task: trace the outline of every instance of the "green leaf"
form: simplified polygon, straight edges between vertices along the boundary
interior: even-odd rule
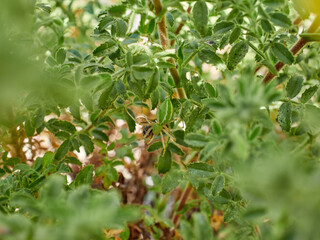
[[[309,42],[320,42],[320,33],[303,33],[299,35],[304,39]]]
[[[304,91],[304,92],[301,97],[300,101],[302,102],[300,103],[307,103],[318,90],[319,86],[317,85],[310,87]]]
[[[43,3],[40,3],[36,4],[36,7],[43,10],[44,11],[48,13],[51,13],[52,10],[51,7]]]
[[[151,108],[152,110],[156,108],[158,105],[160,96],[158,88],[156,89],[154,89],[156,90],[152,92],[151,97],[151,106],[152,104]]]
[[[77,139],[75,138],[74,137],[71,141],[71,144],[75,151],[76,150],[78,152],[80,152],[80,145]]]
[[[175,189],[180,183],[183,177],[183,175],[181,171],[179,170],[171,170],[165,175],[161,183],[161,189],[163,194],[166,194]]]
[[[278,111],[277,121],[280,125],[282,129],[283,130],[289,132],[291,128],[291,120],[292,106],[291,102],[284,102],[280,107]]]
[[[193,133],[189,133],[191,134],[187,134],[187,136],[185,138],[185,142],[192,147],[204,147],[208,142],[209,141],[207,137],[201,134]]]
[[[225,21],[220,21],[222,22],[218,22],[214,27],[214,31],[216,34],[220,34],[225,33],[233,29],[235,25],[234,24],[233,22]]]
[[[220,135],[222,132],[222,127],[219,121],[215,119],[215,120],[212,121],[212,128],[213,132],[217,134],[218,135]]]
[[[94,146],[89,136],[84,134],[80,134],[79,136],[79,140],[83,147],[84,147],[87,154],[87,155],[93,152],[94,148]]]
[[[171,142],[168,144],[168,148],[171,152],[181,156],[184,156],[185,155],[183,151],[175,144]]]
[[[110,25],[112,24],[114,19],[112,17],[108,16],[107,16],[103,18],[102,18],[99,23],[98,26],[98,28],[100,32],[106,28]]]
[[[148,84],[147,91],[146,93],[149,94],[153,92],[158,87],[160,79],[160,74],[158,69],[156,68],[150,79]]]
[[[157,150],[162,148],[163,147],[162,142],[163,141],[159,141],[155,142],[151,144],[150,145],[147,150],[149,152],[153,152]]]
[[[232,221],[235,217],[237,213],[237,206],[235,204],[231,204],[227,209],[224,214],[223,221],[227,223]]]
[[[285,15],[281,13],[278,12],[270,14],[270,18],[271,22],[272,22],[276,25],[284,28],[290,28],[292,24],[291,20]]]
[[[170,99],[166,99],[165,101],[161,103],[157,112],[157,119],[160,125],[162,125],[170,123],[173,117],[174,111],[172,103]]]
[[[75,165],[82,166],[82,162],[78,159],[74,157],[70,156],[67,157],[63,160],[67,163],[73,164]]]
[[[263,0],[263,2],[262,0],[263,4],[269,7],[275,8],[280,7],[285,4],[285,0]]]
[[[216,66],[223,63],[220,57],[214,52],[210,50],[206,49],[203,49],[205,50],[201,50],[198,54],[198,58],[199,56],[200,60],[206,63],[211,64],[214,66]]]
[[[103,183],[104,183],[104,187],[107,189],[109,188],[112,183],[118,181],[119,176],[118,173],[114,167],[108,166],[106,170]]]
[[[98,101],[98,105],[100,109],[104,109],[108,108],[112,101],[111,94],[112,90],[113,92],[114,86],[115,85],[112,81],[105,89],[102,94],[101,94],[99,99]]]
[[[195,236],[196,237],[192,239],[196,239],[199,240],[202,239],[211,240],[215,239],[213,235],[213,231],[212,227],[208,218],[205,214],[197,212],[192,215],[193,224],[194,222],[193,232]]]
[[[163,155],[163,151],[161,154],[158,161],[158,170],[159,174],[163,174],[168,172],[171,169],[172,159],[171,153],[168,149]]]
[[[213,166],[209,164],[197,162],[196,163],[192,163],[188,165],[188,172],[193,175],[202,178],[209,178],[214,176],[215,175],[215,171]]]
[[[67,121],[64,121],[55,119],[52,121],[50,121],[50,126],[61,130],[69,133],[73,134],[77,131],[76,130],[75,126],[71,123]]]
[[[245,41],[241,41],[232,47],[232,48],[229,54],[227,64],[227,68],[232,71],[232,70],[236,69],[235,68],[242,60],[246,55],[248,53],[249,47],[248,43]]]
[[[118,94],[123,95],[125,95],[127,93],[125,83],[124,85],[123,81],[120,80],[115,83],[115,87],[118,93]]]
[[[133,76],[138,80],[149,80],[151,76],[154,72],[154,68],[146,66],[132,66],[132,68]]]
[[[1,167],[0,170],[0,177],[4,176],[6,173]]]
[[[127,23],[121,19],[117,19],[116,24],[116,33],[118,37],[124,37],[126,36],[127,28]]]
[[[56,152],[54,157],[56,160],[60,160],[68,153],[70,145],[70,140],[65,140],[59,147]]]
[[[268,60],[265,59],[261,61],[261,65],[263,65],[267,67],[270,72],[271,73],[275,76],[278,76],[279,74],[279,73],[273,64]]]
[[[155,28],[156,24],[156,22],[154,18],[152,19],[151,19],[148,25],[147,32],[148,34],[152,34]]]
[[[177,59],[178,58],[176,54],[177,53],[175,53],[171,50],[163,50],[165,51],[161,51],[154,54],[154,57],[158,58],[162,58],[169,57]]]
[[[112,16],[117,17],[121,17],[124,13],[125,15],[126,9],[127,9],[125,4],[121,4],[123,5],[116,5],[112,6],[108,9],[108,13]]]
[[[214,154],[217,150],[218,147],[220,147],[220,145],[216,143],[212,142],[210,142],[200,151],[199,156],[199,161],[206,162],[214,158]]]
[[[311,104],[305,104],[304,106],[303,113],[303,117],[301,121],[301,123],[304,129],[305,129],[309,132],[314,135],[319,134],[320,130],[320,126],[319,122],[320,116],[320,108]]]
[[[259,136],[260,136],[261,132],[262,132],[263,128],[260,124],[257,124],[250,132],[248,138],[249,141],[253,141],[254,140]]]
[[[241,29],[240,27],[236,27],[232,32],[229,38],[229,44],[231,44],[235,42],[235,41],[239,39],[241,33]]]
[[[224,186],[225,182],[225,178],[224,175],[218,175],[214,180],[211,186],[211,190],[213,195],[214,196],[218,195],[222,190]]]
[[[91,132],[92,136],[96,139],[97,139],[107,142],[109,141],[109,137],[101,130],[103,129],[95,128],[97,129],[93,129]]]
[[[173,15],[169,12],[167,12],[166,17],[167,20],[170,26],[173,27],[174,23],[174,19]]]
[[[207,33],[208,15],[208,8],[205,1],[201,0],[200,0],[196,2],[193,8],[193,17],[195,29],[198,31],[201,36],[205,36]]]
[[[174,64],[169,62],[168,62],[161,61],[157,62],[157,67],[162,68],[169,68],[170,69],[175,67],[175,65]]]
[[[209,98],[213,98],[217,97],[217,93],[213,85],[207,82],[204,82],[204,86],[207,94]]]
[[[65,62],[66,56],[66,50],[62,48],[61,48],[57,51],[56,56],[56,60],[59,64],[63,64]]]
[[[265,31],[267,33],[272,33],[274,32],[274,28],[271,24],[267,19],[261,19],[261,26],[264,32]]]
[[[52,152],[48,152],[50,151],[46,152],[42,159],[42,164],[45,169],[49,164],[51,164],[54,159],[54,153]]]
[[[286,88],[287,96],[288,97],[292,99],[298,95],[302,88],[303,81],[303,77],[299,76],[292,76],[287,84]]]
[[[117,51],[118,49],[117,43],[112,40],[108,40],[103,44],[102,44],[93,51],[93,55],[99,57],[101,57],[105,55],[109,55]]]
[[[27,136],[27,137],[31,137],[33,136],[35,132],[35,128],[33,127],[30,119],[29,119],[25,121],[25,132]]]
[[[287,47],[280,43],[273,43],[271,47],[271,51],[273,55],[279,59],[282,63],[290,65],[294,63],[295,60],[293,55],[291,51],[289,51]]]
[[[45,115],[45,110],[41,108],[39,109],[38,109],[35,113],[32,118],[32,126],[36,128],[36,129],[40,127],[43,123]]]
[[[79,171],[79,172],[76,176],[76,177],[73,183],[75,186],[76,187],[82,185],[87,184],[91,186],[93,181],[93,174],[94,166],[92,165],[88,165]]]
[[[11,158],[10,158],[5,161],[5,165],[12,166],[16,165],[16,164],[21,162],[21,160],[19,158],[15,157]]]
[[[126,110],[123,111],[124,117],[128,125],[129,129],[129,130],[131,133],[134,132],[136,127],[135,116],[133,112],[130,108],[127,108],[127,112]]]

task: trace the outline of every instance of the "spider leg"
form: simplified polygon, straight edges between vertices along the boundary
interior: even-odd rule
[[[174,142],[176,140],[175,137],[172,136],[169,132],[170,130],[165,126],[164,125],[162,130],[167,134],[165,135],[168,135]]]
[[[151,138],[150,136],[150,138],[146,144],[148,145],[153,141],[155,136],[153,134]]]
[[[140,118],[142,118],[146,120],[147,122],[147,123],[151,124],[151,123],[147,117],[143,114],[142,114],[138,116],[137,119]],[[140,124],[140,123],[139,122],[139,124]]]

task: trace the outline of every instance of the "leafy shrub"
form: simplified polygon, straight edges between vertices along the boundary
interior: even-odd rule
[[[319,239],[320,233],[317,224],[320,220],[319,119],[319,36],[320,17],[316,0],[305,4],[301,1],[271,0],[204,1],[154,0],[83,1],[63,0],[14,1],[2,0],[0,4],[1,87],[0,94],[0,238],[5,240],[14,239],[211,239]]]

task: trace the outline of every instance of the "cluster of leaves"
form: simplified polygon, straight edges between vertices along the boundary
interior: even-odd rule
[[[0,235],[1,239],[125,239],[196,239],[319,239],[320,233],[316,224],[320,220],[319,195],[320,119],[319,99],[319,44],[313,43],[298,56],[290,50],[299,40],[299,26],[307,23],[292,20],[298,16],[289,0],[184,1],[174,0],[122,0],[113,5],[108,1],[75,1],[71,0],[17,1],[3,0],[1,4],[0,42],[4,53],[0,56],[3,87],[0,91]],[[146,189],[137,205],[130,205],[123,185],[139,184],[135,178],[123,180],[126,171],[133,173],[138,168],[144,175],[139,190]],[[141,112],[148,116],[151,131],[155,137],[150,146],[141,146],[137,117]],[[136,148],[150,157],[145,161],[153,166],[148,170],[134,154]],[[263,84],[263,70],[277,77],[273,81]],[[42,143],[45,135],[52,144],[48,147]],[[279,61],[286,66],[282,71],[276,65]],[[179,198],[180,189],[185,190],[183,195],[190,199]],[[86,161],[79,161],[81,154],[87,155]],[[136,228],[140,233],[135,237]]]

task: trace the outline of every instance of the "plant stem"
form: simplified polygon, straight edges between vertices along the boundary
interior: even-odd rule
[[[302,38],[300,38],[300,40],[292,47],[291,51],[293,55],[295,55],[300,52],[303,48],[308,42],[308,41]],[[308,33],[312,33],[314,32],[319,28],[319,24],[320,16],[317,16],[316,18],[308,30]],[[272,80],[275,76],[270,72],[268,72],[263,81],[265,83],[267,83]],[[278,62],[275,66],[278,72],[285,66],[285,64],[281,62]]]
[[[63,12],[64,13],[66,14],[69,19],[70,22],[75,22],[75,17],[74,13],[69,11],[62,3],[63,2],[56,2],[56,6],[60,8]]]
[[[192,183],[188,183],[188,184],[183,194],[182,195],[180,202],[176,211],[177,212],[181,210],[182,210],[182,209],[185,205],[188,198],[193,189],[192,185],[190,184]],[[180,216],[180,214],[176,214],[176,213],[174,214],[172,219],[173,219],[174,226],[177,227],[179,222]]]
[[[169,49],[167,32],[165,18],[163,15],[158,23],[158,30],[160,38],[161,43],[164,49]],[[175,86],[178,87],[180,86],[180,77],[178,71],[176,67],[174,67],[169,69],[172,77],[175,83]],[[156,16],[159,16],[162,10],[162,5],[160,0],[153,0],[154,6],[155,6]],[[187,98],[186,97],[186,96],[183,88],[177,88],[177,92],[179,99]],[[175,65],[177,65],[176,64],[173,58],[170,58],[169,61],[171,63]]]
[[[261,51],[256,47],[249,41],[247,41],[249,46],[259,55],[264,59],[266,59],[266,57],[262,51]],[[245,41],[245,39],[241,37],[239,38],[244,41]]]
[[[86,128],[82,131],[85,133],[87,133],[94,127],[94,123],[91,124]],[[107,111],[107,109],[103,110],[102,110],[100,114],[98,116],[95,121],[99,120],[99,119],[105,115]]]
[[[179,25],[175,32],[175,35],[178,35],[182,29],[183,25],[184,27],[185,21],[182,21]],[[192,8],[190,5],[187,10],[187,13],[190,14]],[[175,42],[175,39],[172,39],[170,43],[170,46],[173,46]]]
[[[196,50],[192,52],[184,62],[182,65],[184,67],[190,62],[195,55],[203,49],[204,49],[205,46],[204,45],[200,47]]]

